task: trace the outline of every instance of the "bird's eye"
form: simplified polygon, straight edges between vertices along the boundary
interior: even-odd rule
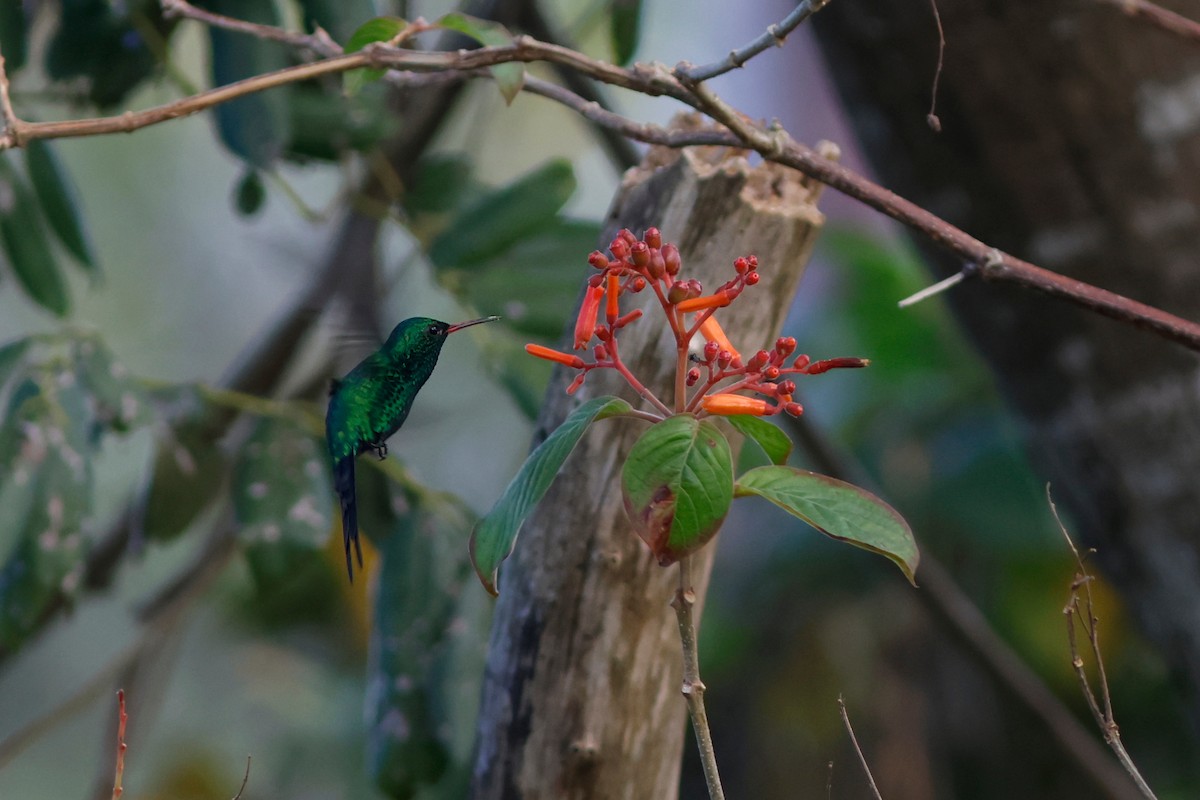
[[[431,335],[437,335],[441,333],[439,326],[435,324],[428,325],[427,332]]]

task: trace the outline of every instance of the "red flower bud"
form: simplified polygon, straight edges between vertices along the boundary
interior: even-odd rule
[[[576,322],[574,340],[574,349],[582,349],[586,348],[595,331],[600,304],[604,294],[604,289],[600,286],[592,286],[587,289]]]
[[[719,344],[715,341],[707,341],[704,347],[704,363],[712,363],[716,359],[720,349]]]
[[[595,330],[595,335],[600,341],[605,342],[609,341],[611,335],[609,328],[605,325],[598,325]]]
[[[669,303],[676,304],[688,298],[688,289],[685,282],[679,282],[672,285],[668,290],[667,295],[667,299]]]
[[[635,309],[616,320],[612,327],[615,329],[623,327],[637,320],[643,315],[643,311],[640,309]]]
[[[662,255],[667,274],[674,275],[678,274],[681,268],[681,257],[677,247],[673,244],[668,243],[661,248]]]
[[[620,280],[618,275],[614,272],[609,272],[607,276],[606,297],[607,295],[606,310],[606,320],[610,326],[613,324],[619,316],[619,306]]]
[[[618,236],[628,244],[632,246],[635,242],[639,241],[635,235],[627,228],[619,230]]]
[[[692,312],[712,308],[717,308],[727,306],[732,301],[726,292],[717,292],[716,294],[705,296],[689,298],[678,303],[679,310],[683,312]]]
[[[630,259],[634,265],[640,268],[646,268],[650,262],[650,250],[644,242],[638,241],[631,244],[630,249]]]
[[[792,337],[780,337],[775,344],[775,350],[783,356],[785,357],[793,352],[797,344],[795,339]]]
[[[767,380],[774,380],[778,378],[780,374],[780,369],[776,366],[768,366],[763,371],[763,377]]]
[[[647,283],[645,279],[641,277],[638,277],[631,282],[630,287],[631,291],[635,293],[640,292],[645,289]]]
[[[741,358],[739,354],[734,353],[731,362],[730,360],[729,368],[733,370],[741,370],[744,366]]]
[[[811,364],[805,370],[807,374],[813,375],[820,374],[832,369],[845,368],[860,368],[869,366],[871,360],[849,357],[822,360]]]
[[[593,350],[593,354],[596,361],[599,362],[607,360],[608,356],[608,352],[606,346],[603,344],[597,344]]]
[[[735,271],[739,274],[743,274],[747,272],[749,268],[749,264],[747,259],[743,257],[740,257],[735,260],[734,265]]]
[[[530,343],[525,345],[525,351],[531,355],[578,369],[582,368],[586,365],[579,356],[562,352],[540,345]]]
[[[582,385],[586,376],[586,372],[578,374],[566,390],[567,395],[573,395]]]
[[[609,248],[613,255],[618,260],[623,260],[629,255],[629,243],[617,236],[611,243]]]
[[[658,228],[654,227],[650,227],[645,231],[643,239],[648,246],[655,249],[660,248],[662,244],[661,234]]]
[[[797,417],[803,414],[803,408],[800,403],[794,402],[789,402],[784,405],[784,411],[789,415]]]
[[[700,380],[700,371],[696,368],[691,368],[686,375],[686,385],[689,387],[693,386]]]
[[[647,271],[650,276],[655,279],[661,279],[666,272],[666,265],[661,250],[655,249],[650,250],[650,261],[647,267]]]
[[[772,413],[773,406],[763,399],[728,393],[718,393],[703,397],[700,404],[702,408],[710,413],[720,415],[744,415],[763,416]]]
[[[601,251],[597,250],[589,254],[588,261],[590,265],[597,269],[603,269],[608,266],[608,259]]]
[[[749,255],[747,260],[751,269],[757,269],[759,262],[756,255]]]
[[[789,379],[778,382],[778,393],[791,396],[795,391],[795,382]]]
[[[802,371],[806,369],[810,362],[810,357],[806,354],[801,354],[793,361],[792,369]]]
[[[766,350],[758,350],[751,359],[748,366],[752,370],[756,370],[760,369],[768,363],[770,355]]]
[[[689,279],[686,283],[689,298],[693,298],[700,297],[703,293],[703,286],[697,279]]]
[[[756,285],[759,281],[760,277],[757,272],[752,271],[746,274],[745,279],[746,285],[751,286]]]
[[[721,349],[717,357],[717,364],[720,369],[724,369],[730,366],[731,362],[735,355],[728,350]]]

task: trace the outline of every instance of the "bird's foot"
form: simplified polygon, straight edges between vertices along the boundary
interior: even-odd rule
[[[381,461],[385,459],[388,453],[388,447],[386,442],[380,442],[376,443],[367,443],[367,447],[376,454],[377,458]]]

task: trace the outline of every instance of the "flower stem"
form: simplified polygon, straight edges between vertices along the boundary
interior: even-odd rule
[[[691,556],[684,556],[679,562],[679,587],[671,604],[676,612],[681,641],[683,660],[683,673],[682,692],[686,700],[702,763],[710,800],[724,800],[712,739],[703,699],[705,687],[700,678],[696,630],[693,620],[692,610],[695,603],[695,592],[691,583]]]

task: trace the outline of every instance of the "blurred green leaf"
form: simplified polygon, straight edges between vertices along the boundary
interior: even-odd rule
[[[447,29],[457,31],[476,40],[485,46],[506,46],[512,44],[513,40],[512,34],[502,25],[493,21],[480,19],[459,13],[449,13],[438,19],[437,24]],[[510,62],[493,66],[489,68],[495,82],[507,104],[511,104],[523,87],[525,70],[521,62]]]
[[[290,550],[318,551],[327,543],[332,529],[332,490],[322,448],[313,437],[285,421],[263,418],[256,421],[253,432],[238,454],[233,468],[232,493],[234,514],[239,526],[238,535],[256,578],[275,578],[293,566]]]
[[[438,782],[449,766],[450,756],[446,740],[448,724],[439,695],[439,684],[447,670],[445,663],[456,634],[459,598],[470,570],[460,542],[472,522],[459,505],[404,492],[400,504],[408,510],[400,515],[391,533],[379,544],[381,562],[370,651],[369,684],[378,688],[368,698],[368,762],[375,784],[390,798],[410,798],[423,785]]]
[[[266,198],[266,190],[259,171],[254,169],[247,169],[235,188],[235,206],[239,214],[246,217],[253,216],[261,210]]]
[[[575,409],[531,454],[491,510],[472,531],[469,548],[473,565],[484,587],[493,595],[498,594],[496,578],[499,565],[512,553],[522,523],[551,485],[559,470],[591,423],[628,412],[631,408],[627,401],[605,396],[592,399]]]
[[[402,200],[405,208],[410,215],[447,213],[458,207],[463,201],[466,191],[471,185],[471,162],[467,158],[459,156],[434,155],[423,158],[418,162],[415,176]]]
[[[154,414],[148,395],[123,364],[118,361],[105,343],[94,335],[73,340],[73,352],[77,376],[82,386],[86,389],[96,423],[103,428],[122,432],[153,422]]]
[[[32,338],[26,337],[14,341],[0,347],[0,390],[7,383],[11,372],[17,367],[32,345]]]
[[[638,45],[642,12],[642,0],[612,0],[610,16],[610,35],[615,64],[626,65],[631,61]]]
[[[32,140],[25,146],[25,156],[28,173],[44,214],[56,236],[78,261],[94,273],[96,268],[96,263],[79,208],[77,193],[69,175],[62,168],[49,142],[42,140]]]
[[[24,66],[27,56],[27,47],[28,21],[25,13],[24,4],[21,0],[7,0],[0,3],[0,51],[3,55],[5,68],[9,75],[14,74]]]
[[[505,251],[516,243],[554,224],[557,215],[575,190],[576,182],[570,162],[555,158],[503,188],[489,192],[464,209],[443,233],[437,237],[429,249],[429,256],[436,266],[463,268],[483,263]]]
[[[22,489],[18,494],[26,506],[13,510],[19,526],[11,532],[14,542],[0,570],[0,648],[14,652],[41,624],[47,607],[61,592],[71,597],[79,586],[85,547],[81,525],[91,506],[91,473],[85,416],[85,404],[81,388],[64,377],[67,373],[47,369],[39,371],[35,379],[36,391],[19,393],[22,399],[4,429],[5,437],[13,439],[0,445],[15,457],[0,474],[0,484],[11,482]],[[0,464],[8,459],[0,455]]]
[[[700,548],[717,533],[733,499],[733,478],[732,455],[727,439],[711,420],[699,420],[691,414],[679,414],[651,426],[635,443],[628,456],[621,474],[622,493],[627,514],[636,532],[644,540],[660,563],[665,566]]]
[[[291,138],[287,146],[287,157],[296,160],[314,159],[337,161],[348,150],[364,151],[369,149],[391,134],[399,124],[396,115],[388,109],[384,99],[372,92],[364,92],[352,97],[329,91],[320,82],[305,82],[294,86],[288,96],[289,126]]]
[[[362,21],[371,17],[375,13],[373,0],[299,0],[305,30],[313,31],[318,27],[324,29],[335,41],[342,42],[347,41]]]
[[[152,73],[159,63],[144,38],[148,34],[165,40],[176,23],[163,19],[160,4],[154,0],[128,0],[119,4],[105,0],[62,0],[58,26],[50,39],[45,58],[46,72],[54,81],[85,77],[89,80],[89,98],[100,107],[112,106],[123,100],[127,93]]]
[[[150,539],[171,539],[183,532],[220,492],[228,471],[228,459],[214,440],[205,403],[197,388],[186,385],[154,393],[156,402],[167,407],[164,412],[169,422],[160,434],[138,513],[138,526],[142,535]]]
[[[919,553],[910,528],[901,515],[884,502],[865,490],[848,483],[804,470],[783,466],[770,466],[750,470],[738,480],[735,489],[738,497],[756,495],[766,499],[830,537],[885,556],[898,565],[910,582],[915,583],[914,575],[919,559]]]
[[[38,210],[36,198],[7,158],[0,157],[0,240],[11,268],[27,293],[37,304],[61,317],[68,312],[69,298]]]
[[[344,52],[348,54],[360,51],[369,44],[390,41],[402,32],[409,24],[404,19],[397,17],[377,17],[364,23],[357,28],[344,47]],[[343,79],[344,91],[350,95],[356,94],[367,84],[378,80],[386,73],[385,69],[362,68],[346,72]]]
[[[729,424],[749,439],[757,443],[773,464],[780,465],[785,464],[793,447],[793,443],[784,432],[774,425],[761,418],[747,415],[734,415],[724,417]]]
[[[289,137],[288,95],[293,87],[284,86],[238,98],[214,108],[220,139],[228,149],[248,164],[265,169],[280,156]],[[287,50],[275,42],[265,41],[246,34],[208,26],[211,45],[211,72],[214,86],[222,86],[250,77],[284,68],[289,64]],[[260,24],[278,26],[280,21],[274,0],[209,0],[202,4],[213,12]]]

